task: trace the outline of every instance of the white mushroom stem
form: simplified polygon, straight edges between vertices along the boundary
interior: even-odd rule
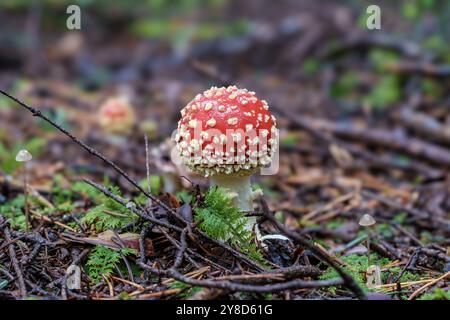
[[[371,233],[369,229],[370,228],[366,228],[366,237],[367,251],[368,263],[368,267],[372,266],[371,265],[371,252],[370,248],[371,244]]]
[[[24,168],[24,203],[26,219],[26,230],[28,231],[31,226],[30,217],[29,218],[28,197],[28,172],[27,163],[32,160],[32,156],[27,150],[23,149],[18,152],[15,158],[16,161],[25,163]]]
[[[251,185],[250,175],[240,176],[236,176],[232,175],[228,176],[224,175],[213,175],[211,178],[211,182],[212,186],[218,186],[227,189],[235,195],[233,200],[235,206],[244,212],[253,212],[253,204],[254,196]],[[247,230],[253,231],[256,224],[256,217],[247,217]]]
[[[221,187],[227,189],[232,193],[234,205],[243,212],[253,212],[253,201],[262,195],[262,190],[259,189],[252,191],[250,175],[240,176],[236,176],[232,175],[228,176],[224,175],[215,175],[211,177],[211,185]],[[263,248],[267,250],[267,245],[262,241],[273,239],[284,240],[288,241],[289,239],[281,235],[273,234],[275,235],[267,235],[263,237],[260,232],[257,223],[257,217],[251,216],[253,217],[247,217],[246,229],[251,232],[254,232],[257,240]]]
[[[26,231],[29,231],[31,227],[31,223],[29,214],[28,195],[28,169],[27,164],[25,161],[24,170],[24,207],[26,219]]]

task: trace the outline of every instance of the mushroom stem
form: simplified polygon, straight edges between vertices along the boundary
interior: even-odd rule
[[[369,229],[367,227],[366,233],[366,237],[367,237],[366,241],[367,249],[368,263],[368,267],[372,266],[371,265],[371,253],[370,249],[371,237],[371,233]]]
[[[250,175],[240,176],[231,176],[213,175],[211,178],[211,182],[212,186],[218,186],[227,189],[236,194],[233,201],[237,208],[244,212],[253,212],[253,193],[251,185]],[[256,217],[247,217],[247,229],[251,231],[253,230],[256,224]]]
[[[26,231],[29,231],[31,225],[30,220],[29,214],[28,199],[28,172],[27,163],[25,163],[24,168],[24,207],[26,219]]]

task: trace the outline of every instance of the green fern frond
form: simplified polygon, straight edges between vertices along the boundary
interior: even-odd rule
[[[80,194],[94,202],[98,201],[99,198],[101,198],[101,192],[92,186],[82,181],[78,181],[73,184],[71,188],[71,191],[77,194]]]
[[[116,266],[122,260],[122,255],[126,256],[132,254],[136,254],[136,250],[131,248],[125,248],[118,250],[114,250],[104,246],[97,245],[90,254],[88,260],[86,264],[86,269],[87,273],[91,280],[95,283],[99,283],[103,279],[102,275],[107,276],[111,275],[114,271]]]
[[[87,212],[85,216],[81,220],[81,222],[94,228],[98,232],[99,232],[111,229],[116,229],[124,226],[131,222],[137,218],[137,216],[130,212],[130,211],[114,200],[106,196],[102,195],[100,200],[101,204],[93,208]],[[119,197],[121,195],[120,190],[116,187],[111,188],[111,192]]]
[[[254,260],[264,263],[264,259],[253,240],[252,233],[246,229],[247,218],[233,204],[232,198],[227,190],[219,187],[214,187],[209,189],[204,202],[204,206],[195,209],[195,221],[200,222],[199,227],[208,235],[213,238],[220,240],[228,240],[234,245],[238,247],[244,253]]]

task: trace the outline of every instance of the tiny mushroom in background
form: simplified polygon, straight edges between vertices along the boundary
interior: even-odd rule
[[[101,106],[98,115],[98,120],[101,127],[105,132],[117,135],[124,135],[129,134],[132,130],[136,122],[136,117],[135,112],[128,100],[125,96],[119,96],[107,99]]]
[[[27,162],[31,161],[32,159],[32,155],[27,150],[23,149],[18,152],[15,159],[18,162],[25,162],[24,169],[24,202],[26,221],[26,230],[28,231],[31,225],[29,216],[28,199],[28,173]]]
[[[159,122],[153,119],[147,119],[139,123],[139,129],[142,133],[146,134],[149,140],[153,140],[157,139],[160,133],[160,127]]]
[[[211,178],[212,185],[228,189],[234,197],[234,203],[243,212],[253,211],[253,201],[261,192],[252,192],[250,176],[260,168],[270,165],[272,158],[278,146],[278,131],[275,118],[270,112],[267,102],[256,97],[254,92],[243,89],[239,89],[235,86],[220,87],[213,87],[198,95],[181,110],[181,118],[178,124],[178,130],[175,139],[181,160],[191,171]],[[253,230],[256,226],[256,217],[248,217],[247,230]]]
[[[369,214],[365,214],[360,218],[359,223],[359,225],[365,228],[366,236],[367,249],[368,263],[369,268],[371,264],[370,261],[370,237],[371,239],[370,227],[376,224],[376,222],[374,218]]]

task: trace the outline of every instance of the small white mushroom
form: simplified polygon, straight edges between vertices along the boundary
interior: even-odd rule
[[[359,225],[364,227],[368,227],[373,225],[377,223],[376,222],[374,218],[369,214],[365,214],[360,218],[359,222]]]
[[[24,194],[25,214],[27,223],[26,224],[26,230],[28,231],[31,225],[29,214],[28,201],[28,178],[27,165],[26,163],[32,160],[32,156],[31,153],[24,149],[21,149],[17,154],[15,160],[19,162],[25,162],[24,169]]]
[[[19,162],[27,162],[31,160],[32,160],[32,155],[27,150],[23,149],[24,150],[20,150],[17,154],[15,160]]]
[[[367,251],[368,265],[370,268],[371,264],[371,259],[370,255],[371,255],[370,249],[371,235],[369,227],[374,225],[376,224],[376,220],[369,214],[365,214],[360,218],[359,223],[359,225],[366,228],[366,235]]]

